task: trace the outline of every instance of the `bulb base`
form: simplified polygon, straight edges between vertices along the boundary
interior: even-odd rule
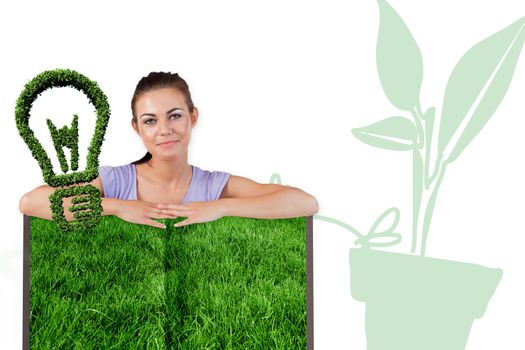
[[[100,222],[102,211],[102,207],[99,189],[91,185],[83,185],[65,188],[61,188],[54,191],[49,197],[51,204],[52,218],[64,232],[69,232],[83,230],[93,228]],[[74,221],[67,221],[64,212],[63,199],[72,197],[72,206],[67,209],[73,213]]]

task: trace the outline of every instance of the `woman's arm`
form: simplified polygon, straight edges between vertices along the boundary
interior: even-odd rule
[[[164,225],[151,218],[167,218],[172,217],[163,214],[157,207],[156,203],[134,200],[124,200],[113,198],[104,198],[102,185],[99,176],[90,184],[100,189],[103,210],[102,215],[114,215],[124,220],[129,222],[153,226],[160,228],[166,228]],[[52,219],[49,197],[55,188],[46,185],[42,185],[25,194],[21,199],[19,205],[19,209],[23,214],[50,220]],[[73,214],[68,209],[71,205],[72,197],[63,199],[64,209],[64,214],[67,221],[74,220]]]
[[[317,201],[314,197],[298,188],[275,184],[261,184],[247,178],[236,176],[231,176],[224,188],[219,200],[223,209],[224,216],[234,216],[258,218],[284,218],[304,216],[309,216],[318,212],[318,205]]]
[[[22,196],[19,203],[19,211],[26,215],[37,217],[49,220],[51,220],[52,216],[49,197],[56,189],[48,185],[45,184],[38,187]],[[73,220],[73,214],[68,209],[71,205],[72,197],[64,198],[63,202],[64,206],[64,214],[66,218],[69,221]],[[102,185],[99,176],[94,180],[90,184],[98,188],[102,197],[103,195]],[[104,211],[108,210],[108,215],[114,215],[109,213],[113,208],[109,205]]]
[[[204,202],[194,202],[187,205],[178,205],[162,204],[158,206],[163,213],[175,217],[187,217],[187,219],[176,224],[177,227],[195,223],[212,221],[224,216],[233,216],[271,219],[309,216],[318,212],[318,201],[312,196],[297,188],[274,184],[261,184],[246,178],[238,176],[230,176],[219,199],[214,201]]]

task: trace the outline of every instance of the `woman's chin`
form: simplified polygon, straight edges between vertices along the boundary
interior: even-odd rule
[[[165,161],[171,161],[179,159],[187,154],[187,147],[180,147],[184,145],[179,142],[174,145],[160,146],[154,147],[148,150],[153,157],[160,160]]]
[[[181,158],[182,155],[178,152],[157,152],[156,154],[152,154],[153,157],[159,160],[164,161],[174,161]]]

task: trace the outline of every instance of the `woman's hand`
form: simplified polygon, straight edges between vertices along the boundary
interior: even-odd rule
[[[178,204],[159,204],[157,207],[163,215],[167,215],[171,218],[186,217],[187,219],[179,222],[174,226],[179,227],[191,224],[207,222],[216,220],[224,216],[224,211],[219,199],[215,201],[201,202],[193,202],[186,205]]]
[[[173,218],[173,216],[163,212],[162,209],[158,209],[158,204],[139,200],[123,200],[113,199],[114,203],[112,204],[114,215],[128,222],[139,224],[147,225],[163,229],[166,229],[165,225],[152,219]]]

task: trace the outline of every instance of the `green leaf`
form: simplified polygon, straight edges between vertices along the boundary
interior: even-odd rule
[[[421,54],[419,48],[407,26],[391,6],[385,0],[378,0],[380,11],[380,23],[376,53],[376,58],[379,76],[384,92],[392,104],[402,110],[411,111],[418,103],[423,74],[423,64]]]
[[[376,220],[369,231],[368,235],[373,234],[378,235],[388,233],[392,233],[396,228],[400,218],[400,213],[399,209],[395,207],[391,207],[381,214]],[[391,221],[389,225],[384,223],[388,217]],[[387,226],[380,229],[380,225]]]
[[[482,41],[473,47],[463,56],[454,69],[448,81],[443,104],[439,141],[439,154],[449,162],[454,161],[479,132],[494,113],[506,93],[511,81],[525,38],[525,18],[522,18],[511,25]],[[466,118],[467,123],[458,140],[449,156],[443,153],[453,137]]]
[[[415,125],[410,120],[403,117],[395,116],[383,120],[365,127],[353,129],[352,132],[354,136],[366,144],[376,147],[393,150],[409,150],[415,148],[417,137],[417,133]]]
[[[402,238],[400,234],[394,231],[399,222],[400,216],[399,208],[393,207],[388,209],[377,218],[366,236],[360,236],[355,242],[356,245],[361,245],[363,248],[368,249],[372,247],[385,247],[392,246],[401,242]],[[383,229],[379,227],[383,225]],[[391,224],[388,224],[389,220]]]
[[[282,184],[281,176],[277,173],[275,173],[271,176],[269,184]]]

